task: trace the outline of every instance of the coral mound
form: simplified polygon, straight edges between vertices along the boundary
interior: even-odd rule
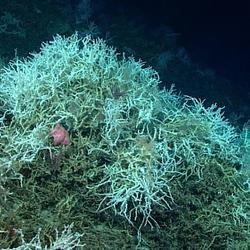
[[[42,202],[45,193],[52,187],[69,194],[64,204],[57,196],[51,203],[44,203],[50,206],[58,199],[61,206],[72,206],[76,204],[82,208],[87,202],[100,212],[110,209],[128,220],[131,224],[138,223],[139,228],[148,224],[153,226],[159,222],[153,215],[159,208],[169,212],[175,205],[177,186],[177,179],[188,179],[195,176],[198,182],[202,180],[204,169],[209,165],[220,166],[224,164],[230,165],[241,164],[241,154],[239,144],[239,133],[224,119],[221,109],[214,105],[206,108],[201,100],[175,94],[172,87],[168,90],[159,90],[159,77],[157,72],[132,58],[127,58],[122,54],[118,54],[101,39],[92,39],[88,36],[82,39],[76,35],[66,38],[57,35],[52,42],[43,44],[40,53],[33,54],[26,60],[16,60],[10,63],[8,67],[2,69],[0,75],[1,124],[0,128],[1,138],[0,168],[2,186],[10,187],[9,181],[16,179],[20,180],[20,187],[26,186],[35,202]],[[70,136],[70,143],[52,143],[51,132],[56,124],[60,124]],[[32,191],[29,185],[33,185]]]

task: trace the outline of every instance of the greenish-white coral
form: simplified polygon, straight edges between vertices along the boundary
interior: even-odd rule
[[[143,63],[116,53],[114,49],[108,46],[100,39],[95,40],[88,36],[81,40],[76,34],[67,38],[58,36],[51,42],[43,44],[40,52],[23,61],[19,60],[14,61],[1,71],[0,77],[1,119],[1,152],[0,156],[2,177],[9,170],[18,174],[21,167],[27,164],[32,168],[49,159],[41,156],[43,152],[49,152],[48,155],[55,155],[62,149],[53,145],[49,137],[50,132],[56,123],[62,123],[69,132],[72,144],[66,146],[76,153],[64,161],[68,164],[89,164],[93,170],[98,172],[95,184],[90,186],[90,191],[102,197],[98,210],[102,211],[111,208],[132,223],[140,217],[141,225],[153,222],[152,213],[155,206],[160,206],[170,210],[174,199],[171,192],[171,180],[181,175],[189,176],[193,174],[201,176],[203,168],[212,161],[224,161],[230,163],[241,163],[241,154],[238,144],[239,136],[235,129],[223,118],[222,110],[213,105],[207,109],[202,102],[194,98],[179,96],[172,90],[159,90],[159,76],[153,69],[145,67]]]
[[[65,226],[65,227],[63,231],[59,233],[57,229],[56,232],[55,239],[48,245],[50,246],[43,246],[40,240],[39,231],[37,234],[30,242],[26,242],[24,238],[24,236],[21,231],[17,233],[20,233],[22,237],[22,241],[21,245],[15,248],[2,249],[5,250],[53,250],[57,250],[59,249],[64,250],[68,250],[83,249],[84,245],[84,244],[81,243],[81,237],[84,235],[77,233],[73,233],[72,230],[73,225]]]

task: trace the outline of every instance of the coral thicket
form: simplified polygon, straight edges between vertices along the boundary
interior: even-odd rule
[[[239,170],[242,165],[243,141],[239,132],[224,118],[222,110],[215,104],[207,108],[202,100],[176,94],[173,87],[168,90],[158,88],[160,81],[157,72],[143,63],[116,52],[114,48],[107,46],[103,40],[93,39],[89,36],[80,39],[76,33],[68,38],[56,36],[53,41],[43,44],[40,53],[32,54],[25,60],[16,59],[0,71],[0,130],[1,136],[0,167],[3,209],[0,225],[6,233],[11,227],[19,229],[31,240],[41,226],[40,238],[45,245],[49,240],[46,235],[52,234],[53,230],[73,223],[80,233],[86,233],[86,248],[95,249],[92,244],[98,243],[91,241],[98,231],[98,223],[112,223],[112,233],[122,238],[122,230],[118,232],[117,227],[122,228],[131,226],[129,236],[135,227],[138,236],[149,227],[154,228],[160,226],[164,232],[164,240],[174,237],[179,243],[190,237],[189,242],[197,242],[198,235],[209,230],[212,245],[223,247],[245,241],[250,231],[245,227],[249,221],[249,203],[246,203],[248,192],[245,188]],[[51,133],[59,123],[67,137],[67,143],[54,143]],[[18,234],[11,235],[2,234],[3,247],[14,246],[21,242]],[[99,244],[105,249],[102,237],[109,237],[101,232]],[[198,245],[207,248],[209,239],[205,239]],[[223,231],[222,223],[228,224],[227,232]],[[131,246],[135,244],[130,236],[127,240]],[[212,232],[214,224],[219,228],[216,232]],[[230,234],[230,228],[234,228],[235,234]],[[217,241],[220,237],[220,232],[224,241]],[[116,244],[112,249],[118,249]],[[194,226],[194,220],[198,226]]]

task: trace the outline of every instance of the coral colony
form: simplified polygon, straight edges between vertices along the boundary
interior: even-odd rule
[[[215,104],[207,108],[203,102],[195,98],[176,94],[172,86],[167,90],[161,90],[159,86],[160,80],[157,72],[139,61],[118,54],[101,39],[93,39],[89,36],[82,38],[75,34],[69,37],[56,36],[53,41],[43,44],[41,50],[25,60],[16,59],[1,71],[0,78],[1,114],[0,127],[1,139],[0,172],[3,197],[8,200],[7,189],[12,193],[11,198],[5,205],[4,212],[16,210],[4,220],[27,235],[31,243],[25,243],[23,236],[15,236],[16,242],[23,242],[26,246],[45,245],[53,238],[56,242],[65,243],[69,250],[81,245],[79,237],[83,234],[83,240],[90,249],[106,249],[92,246],[108,231],[119,237],[117,229],[125,224],[132,225],[125,234],[130,236],[135,228],[141,245],[144,228],[163,228],[162,235],[166,234],[167,244],[174,239],[176,234],[184,241],[190,241],[193,249],[200,249],[200,235],[212,234],[202,244],[202,249],[210,249],[211,236],[218,247],[223,243],[232,244],[231,238],[235,237],[245,244],[249,238],[249,204],[247,196],[250,192],[242,183],[247,183],[247,175],[240,175],[239,168],[246,165],[249,152],[249,127],[242,133],[234,127],[224,118],[222,109]],[[81,234],[75,234],[71,232],[72,227],[67,226],[63,231],[62,225],[68,225],[74,223]],[[13,242],[7,234],[0,234],[7,247]],[[104,232],[91,234],[91,230],[105,227]],[[59,225],[62,231],[54,237],[54,229]],[[59,244],[52,244],[50,249],[62,249]],[[121,223],[112,218],[120,217]],[[105,215],[100,217],[95,211]],[[37,229],[42,228],[36,237]],[[222,246],[215,249],[227,249]],[[110,226],[117,222],[117,226]]]

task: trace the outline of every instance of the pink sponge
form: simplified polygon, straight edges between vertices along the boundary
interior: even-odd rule
[[[53,137],[53,144],[56,145],[68,145],[70,142],[70,140],[68,132],[60,123],[57,123],[53,130],[51,131],[50,136]]]

